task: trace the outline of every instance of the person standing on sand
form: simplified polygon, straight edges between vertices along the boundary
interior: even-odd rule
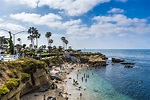
[[[69,98],[67,97],[64,99],[69,100]]]
[[[43,100],[47,100],[45,98],[45,93],[43,97],[45,99]]]
[[[82,93],[80,93],[80,100],[81,100],[82,96]]]
[[[77,80],[78,78],[78,73],[77,75]]]
[[[52,100],[56,100],[55,96]]]
[[[62,93],[62,89],[59,89],[58,91],[59,95],[60,97]]]

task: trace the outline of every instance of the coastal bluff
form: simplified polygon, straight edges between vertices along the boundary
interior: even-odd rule
[[[87,63],[92,67],[103,67],[107,65],[106,61],[107,57],[106,59],[105,55],[98,55],[94,54],[96,55],[86,56],[82,56],[80,60],[81,60],[81,63]]]
[[[44,86],[48,86],[50,84],[49,77],[50,77],[48,73],[47,72],[45,64],[45,63],[38,61],[30,59],[30,62],[26,61],[22,61],[8,62],[4,62],[0,64],[6,66],[2,67],[4,71],[2,71],[1,82],[3,82],[3,84],[1,83],[0,91],[1,95],[0,96],[0,100],[20,100],[20,97],[31,92]],[[16,74],[12,73],[15,69],[16,70]],[[15,79],[19,81],[17,82],[15,81],[11,81]],[[25,62],[28,65],[26,66],[25,67]],[[12,65],[10,69],[10,67],[11,63],[13,66]],[[45,67],[41,67],[44,66],[45,66]],[[25,76],[26,75],[28,76]],[[7,90],[9,91],[6,91]]]
[[[32,92],[30,91],[34,91],[34,90],[39,88],[45,85],[48,85],[49,83],[49,82],[48,78],[49,80],[48,76],[45,71],[41,69],[36,69],[38,70],[34,73],[33,77],[34,75],[35,84],[33,84],[31,78],[26,82],[24,83],[20,83],[19,87],[16,88],[4,96],[3,97],[1,100],[20,100],[20,97],[26,94]]]

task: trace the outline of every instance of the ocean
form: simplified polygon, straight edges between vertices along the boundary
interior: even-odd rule
[[[145,50],[137,49],[87,49],[82,51],[95,52],[100,52],[104,54],[108,57],[107,63],[109,63],[110,64],[105,67],[101,68],[96,68],[84,69],[80,70],[81,74],[78,79],[79,83],[82,88],[86,88],[86,90],[82,90],[76,93],[82,92],[84,98],[80,99],[83,100],[150,100],[150,50],[143,49]],[[117,64],[112,64],[110,60],[112,57],[124,59],[126,62],[130,62],[135,63],[134,68],[124,68],[124,65],[116,63]],[[89,75],[89,78],[87,78],[87,82],[81,80],[81,77],[83,77],[83,74],[88,75]],[[76,77],[77,72],[74,72],[70,74],[75,77],[74,78]],[[73,92],[73,90],[70,90],[70,92]]]

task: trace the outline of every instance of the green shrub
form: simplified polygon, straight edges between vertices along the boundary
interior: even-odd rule
[[[6,65],[8,66],[6,67],[10,68],[14,68],[14,64],[13,66],[11,63]]]
[[[21,81],[24,82],[28,81],[30,77],[30,75],[26,73],[22,73],[21,76]]]
[[[0,95],[3,95],[11,91],[4,85],[5,86],[0,87]]]
[[[7,74],[11,79],[14,75],[13,72],[8,72]]]
[[[44,62],[48,65],[50,64],[50,59],[48,58],[44,59],[41,60]]]
[[[20,79],[18,79],[12,78],[12,79],[4,84],[9,90],[12,90],[13,88],[18,86],[20,82]]]
[[[12,71],[15,76],[17,76],[17,72],[15,69],[13,70]]]
[[[30,59],[25,59],[22,65],[23,72],[30,74],[30,73],[34,73],[38,67],[40,70],[41,68],[46,69],[46,67],[48,67],[46,63],[42,61],[37,60],[29,58]]]
[[[4,67],[0,67],[0,70],[6,71],[6,68]]]

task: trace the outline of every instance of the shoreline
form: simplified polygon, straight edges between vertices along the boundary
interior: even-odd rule
[[[70,86],[70,82],[69,85],[67,79],[68,80],[73,80],[71,79],[73,78],[69,79],[71,73],[72,73],[80,69],[88,66],[88,64],[73,64],[65,63],[60,66],[66,70],[61,71],[59,67],[53,68],[50,73],[50,74],[57,75],[58,75],[59,72],[60,77],[62,80],[63,81],[58,81],[54,79],[53,81],[57,86],[57,88],[52,90],[53,89],[46,90],[48,91],[41,92],[35,91],[37,92],[33,92],[29,94],[25,95],[20,98],[20,100],[41,100],[45,98],[45,100],[47,100],[48,97],[55,97],[56,99],[57,100],[67,100],[66,96],[67,98],[68,96],[68,100],[73,100],[69,98],[72,96],[70,93],[67,92],[69,92],[67,88],[68,87],[73,87],[71,86]],[[62,96],[59,96],[58,91],[60,89],[62,89]]]

